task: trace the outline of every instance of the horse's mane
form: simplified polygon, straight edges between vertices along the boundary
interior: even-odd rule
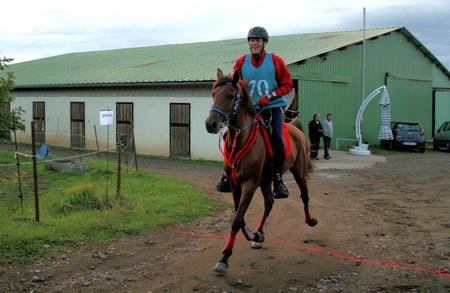
[[[239,90],[241,94],[241,102],[240,107],[245,111],[252,117],[255,117],[257,113],[256,112],[255,108],[253,106],[252,100],[249,94],[245,85],[246,84],[243,84],[242,80],[237,83],[236,83],[231,79],[228,77],[224,77],[220,79],[219,79],[214,83],[213,88],[214,89],[215,89],[220,86],[227,84],[232,84],[235,88]]]

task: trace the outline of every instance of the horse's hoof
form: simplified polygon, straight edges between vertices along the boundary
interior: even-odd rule
[[[265,234],[263,232],[259,231],[258,230],[255,234],[254,232],[254,242],[261,242],[261,243],[265,241]]]
[[[222,262],[218,262],[215,267],[214,270],[219,273],[226,273],[228,269],[228,265],[227,264]]]
[[[307,225],[310,225],[308,226],[313,227],[317,225],[318,223],[318,221],[314,218],[309,219],[307,222],[306,220]]]
[[[263,243],[261,242],[256,242],[252,241],[251,248],[255,249],[259,249],[263,247]]]

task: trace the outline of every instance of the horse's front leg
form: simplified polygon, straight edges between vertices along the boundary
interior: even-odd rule
[[[233,198],[236,206],[237,205],[235,216],[232,223],[231,231],[228,237],[222,253],[223,253],[223,257],[221,259],[216,265],[214,271],[221,273],[226,273],[228,270],[228,260],[232,254],[232,252],[237,234],[242,227],[244,229],[245,225],[244,216],[249,206],[256,188],[256,184],[250,181],[241,184],[241,188],[233,188]]]
[[[257,249],[262,248],[265,237],[265,228],[267,225],[269,216],[271,212],[273,206],[274,200],[272,195],[271,182],[270,176],[261,183],[261,191],[263,195],[264,199],[264,212],[263,216],[260,221],[257,231],[254,235],[251,247]]]

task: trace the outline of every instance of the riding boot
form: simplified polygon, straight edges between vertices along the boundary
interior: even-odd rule
[[[275,199],[281,199],[286,198],[290,195],[289,194],[287,187],[284,184],[282,180],[282,176],[280,172],[275,172],[273,176],[273,181],[274,185],[273,196]]]
[[[216,186],[216,189],[220,192],[226,193],[231,192],[231,185],[229,180],[228,179],[225,174],[224,174]]]
[[[282,173],[284,161],[284,152],[281,154],[275,154],[273,180],[273,186],[274,190],[273,191],[273,197],[276,199],[288,198],[289,194],[287,187],[284,184],[282,178]]]

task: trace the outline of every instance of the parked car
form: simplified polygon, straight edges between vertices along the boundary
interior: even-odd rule
[[[433,149],[436,150],[443,149],[447,151],[448,152],[450,152],[450,121],[447,121],[442,123],[442,124],[437,131],[433,139]]]
[[[381,147],[389,149],[416,149],[422,153],[425,151],[425,141],[424,132],[423,128],[420,123],[416,122],[395,122],[395,121],[391,123],[391,127],[393,136],[393,140],[387,140],[381,141]]]

